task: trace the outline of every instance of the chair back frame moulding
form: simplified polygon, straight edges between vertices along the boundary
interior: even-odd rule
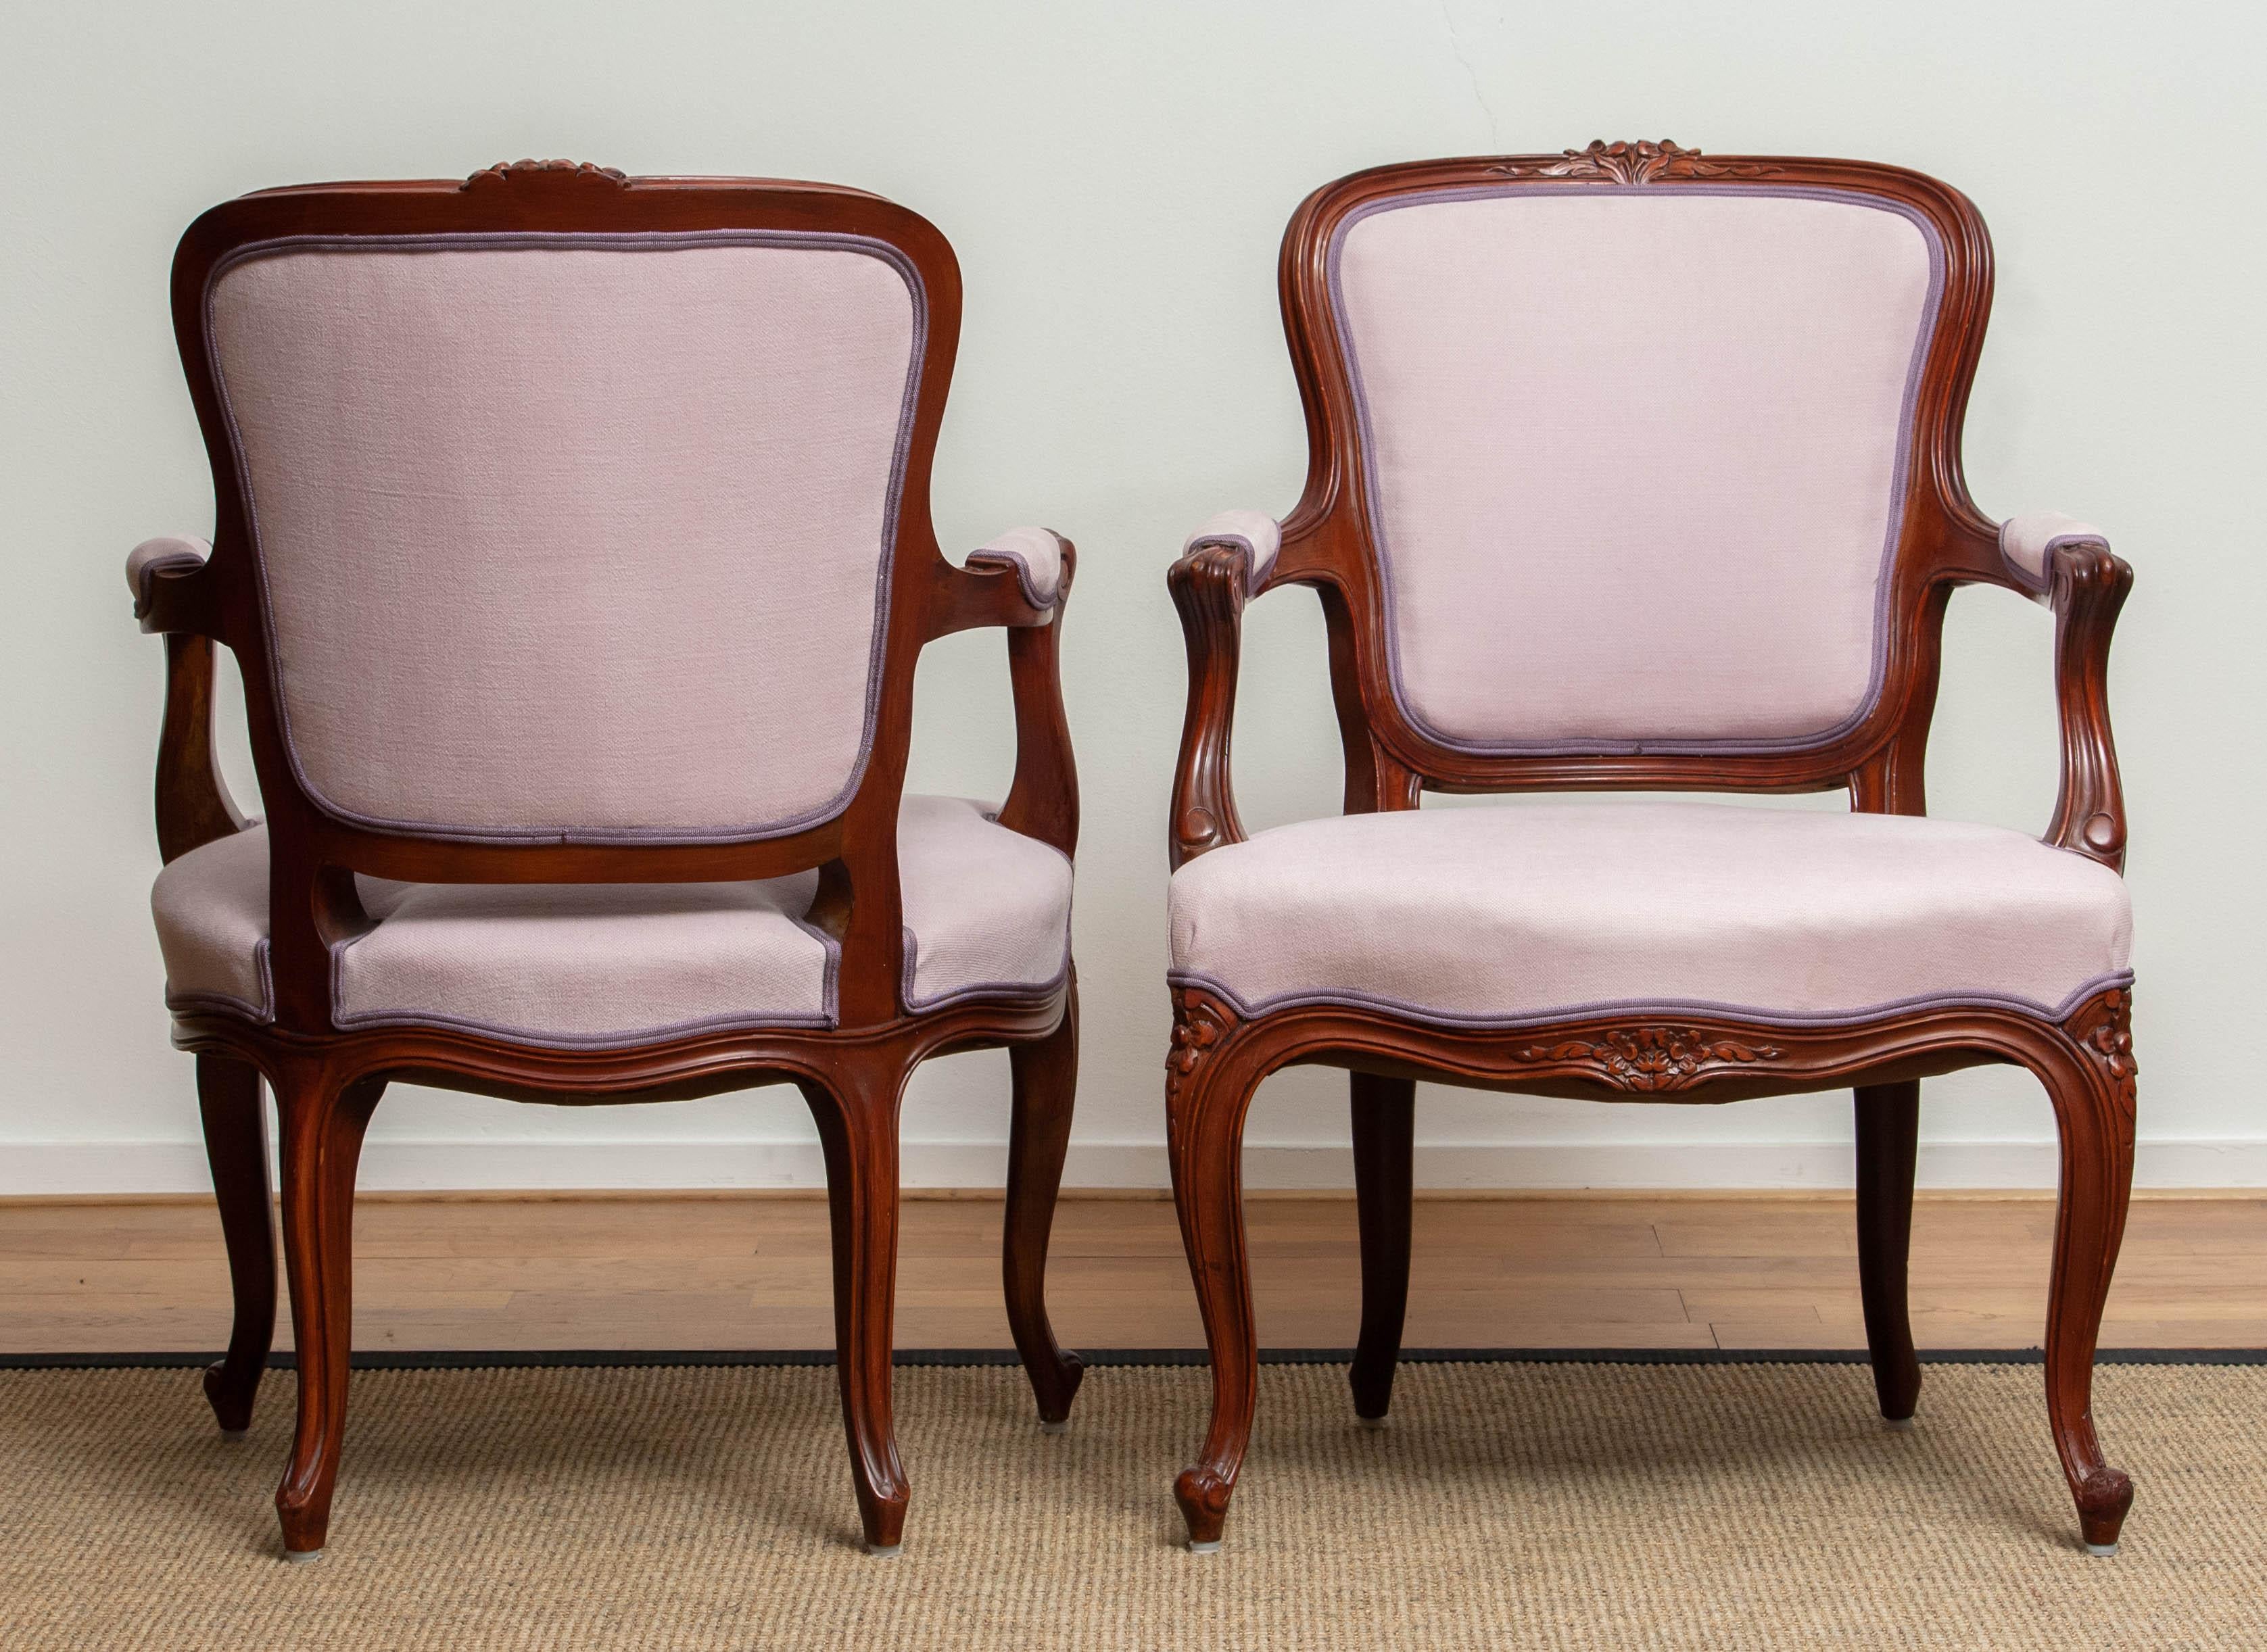
[[[1670,143],[1598,143],[1555,155],[1466,158],[1382,166],[1324,186],[1297,208],[1284,238],[1278,276],[1285,329],[1307,420],[1310,470],[1273,558],[1236,533],[1195,538],[1168,574],[1188,652],[1189,695],[1167,832],[1170,866],[1244,840],[1229,773],[1242,610],[1247,600],[1288,584],[1315,590],[1325,618],[1348,814],[1416,808],[1422,791],[1471,793],[1574,787],[1796,793],[1846,787],[1854,810],[1919,815],[1946,603],[1964,584],[1996,584],[2054,609],[2063,785],[2044,842],[2122,871],[2126,824],[2106,700],[2107,654],[2132,571],[2090,532],[2049,545],[2043,585],[2003,553],[2000,530],[1970,499],[1961,468],[1961,428],[1989,313],[1993,260],[1983,220],[1965,196],[1936,179],[1895,167],[1837,159],[1706,156]],[[1382,202],[1504,189],[1661,192],[1733,186],[1748,192],[1868,197],[1919,218],[1941,244],[1939,307],[1914,391],[1899,526],[1888,563],[1875,689],[1861,716],[1813,742],[1705,749],[1474,750],[1444,743],[1412,723],[1394,688],[1387,606],[1352,376],[1334,320],[1329,260],[1339,226]],[[1878,1395],[1888,1419],[1911,1417],[1920,1382],[1904,1297],[1920,1078],[1979,1064],[2021,1064],[2042,1079],[2063,1139],[2063,1181],[2045,1341],[2050,1423],[2089,1545],[2115,1545],[2131,1483],[2103,1460],[2089,1409],[2092,1353],[2130,1191],[2135,1099],[2129,989],[2096,991],[2058,1021],[1984,1004],[1910,1009],[1854,1024],[1801,1026],[1643,1012],[1494,1028],[1443,1026],[1354,1002],[1308,1002],[1248,1014],[1204,980],[1174,979],[1166,1098],[1174,1186],[1215,1371],[1214,1412],[1202,1453],[1176,1487],[1192,1543],[1215,1545],[1251,1433],[1256,1343],[1241,1210],[1242,1129],[1253,1090],[1270,1071],[1307,1063],[1349,1069],[1366,1302],[1352,1385],[1360,1414],[1381,1422],[1387,1411],[1407,1288],[1414,1081],[1602,1100],[1715,1102],[1849,1086],[1857,1093],[1860,1282]],[[1675,328],[1676,284],[1663,281],[1662,325]]]
[[[228,1232],[238,1312],[231,1356],[207,1376],[223,1427],[244,1427],[268,1349],[275,1306],[258,1078],[274,1086],[282,1120],[285,1250],[302,1373],[298,1436],[278,1500],[288,1551],[314,1553],[324,1542],[346,1394],[352,1184],[363,1123],[393,1080],[545,1102],[652,1101],[789,1082],[801,1087],[819,1122],[833,1205],[840,1373],[862,1520],[870,1546],[895,1547],[907,1495],[888,1411],[900,1091],[921,1060],[954,1051],[1008,1047],[1015,1088],[1004,1276],[1010,1320],[1048,1421],[1066,1415],[1081,1367],[1053,1341],[1040,1293],[1046,1241],[1069,1124],[1075,1062],[1076,990],[1071,972],[1043,989],[984,988],[921,1014],[910,1010],[897,838],[918,654],[927,641],[978,625],[1006,628],[1019,750],[999,824],[1073,855],[1079,825],[1076,780],[1058,676],[1060,623],[1076,560],[1067,540],[1052,590],[1038,589],[1016,556],[979,551],[960,567],[940,552],[930,519],[930,471],[962,319],[961,277],[950,244],[918,214],[868,193],[828,185],[764,179],[636,178],[584,164],[531,161],[496,165],[461,180],[341,183],[264,191],[212,208],[183,235],[171,280],[176,338],[212,466],[216,519],[209,559],[167,554],[132,567],[143,629],[167,636],[170,684],[156,781],[158,838],[167,861],[246,827],[211,758],[213,643],[233,649],[242,670],[270,850],[271,1019],[185,1005],[174,1014],[175,1043],[197,1054],[208,1138]],[[856,238],[887,247],[917,288],[917,390],[906,428],[869,743],[855,786],[838,813],[781,835],[744,840],[474,841],[356,822],[326,811],[300,782],[288,748],[248,504],[208,336],[208,290],[235,252],[278,239],[521,235],[665,237],[735,231]],[[333,947],[368,930],[354,874],[426,883],[627,883],[763,880],[817,867],[820,884],[808,920],[840,946],[833,1026],[700,1031],[612,1048],[539,1048],[442,1025],[341,1030],[334,1021]]]

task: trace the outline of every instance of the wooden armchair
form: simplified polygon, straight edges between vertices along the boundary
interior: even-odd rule
[[[1255,1341],[1240,1200],[1242,1126],[1256,1085],[1294,1063],[1349,1068],[1364,1289],[1353,1397],[1363,1419],[1387,1415],[1408,1281],[1413,1080],[1576,1098],[1705,1102],[1854,1086],[1860,1283],[1882,1414],[1910,1420],[1920,1383],[1904,1303],[1919,1078],[1979,1063],[2027,1066],[2051,1096],[2064,1145],[2044,1366],[2051,1425],[2089,1548],[2114,1549],[2132,1487],[2102,1456],[2088,1407],[2095,1341],[2126,1212],[2135,1134],[2124,819],[2104,691],[2111,630],[2132,576],[2096,531],[2063,517],[1985,518],[1963,482],[1959,433],[1992,292],[1990,243],[1970,202],[1926,176],[1844,160],[1709,157],[1669,143],[1601,144],[1560,155],[1390,165],[1325,186],[1292,219],[1280,263],[1285,323],[1310,432],[1307,488],[1286,520],[1236,511],[1205,524],[1169,574],[1186,634],[1191,689],[1170,820],[1172,1039],[1165,1086],[1175,1195],[1212,1352],[1215,1402],[1201,1456],[1176,1488],[1193,1546],[1216,1545],[1253,1422]],[[2044,838],[1926,818],[1922,774],[1946,603],[1955,587],[1981,582],[2041,599],[2056,615],[2062,792]],[[1346,764],[1345,814],[1245,837],[1228,772],[1241,610],[1246,600],[1294,584],[1321,597]],[[1553,802],[1419,812],[1419,794],[1559,788],[1849,793],[1849,814],[1675,803]]]
[[[956,566],[939,554],[929,517],[929,472],[961,319],[960,277],[949,244],[919,216],[862,192],[778,181],[642,179],[557,162],[498,166],[459,182],[342,184],[255,194],[208,211],[184,235],[172,274],[176,332],[216,483],[215,541],[152,541],[128,567],[143,629],[166,634],[170,676],[156,798],[165,868],[153,892],[177,1044],[193,1052],[236,1292],[235,1333],[205,1385],[224,1429],[245,1428],[272,1337],[275,1293],[260,1078],[280,1106],[283,1239],[299,1366],[297,1433],[277,1498],[287,1553],[305,1559],[324,1546],[348,1397],[352,1189],[365,1122],[394,1079],[550,1103],[670,1100],[785,1081],[800,1086],[820,1128],[832,1200],[840,1385],[866,1544],[894,1553],[908,1497],[889,1408],[901,1089],[928,1056],[1008,1046],[1014,1092],[1003,1273],[1009,1315],[1045,1422],[1064,1421],[1082,1371],[1048,1327],[1042,1274],[1074,1099],[1077,1032],[1068,921],[1078,800],[1056,669],[1074,549],[1044,530],[1015,530]],[[931,638],[989,625],[1007,628],[1020,751],[1003,807],[903,794],[917,653]],[[266,823],[246,822],[214,769],[209,735],[214,640],[241,662]]]

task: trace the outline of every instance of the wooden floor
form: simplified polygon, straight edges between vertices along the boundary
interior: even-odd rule
[[[822,1200],[790,1197],[422,1199],[366,1196],[357,1214],[355,1346],[363,1349],[819,1349],[833,1344],[826,1209]],[[1848,1198],[1619,1195],[1422,1199],[1417,1211],[1408,1348],[1835,1349],[1863,1346]],[[225,1270],[211,1207],[192,1203],[73,1204],[0,1202],[0,1353],[212,1349],[224,1342],[230,1317]],[[2138,1198],[2102,1338],[2104,1347],[2267,1348],[2267,1197]],[[1916,1340],[1923,1349],[2032,1348],[2040,1339],[2054,1205],[2045,1198],[1923,1197],[1916,1217],[1911,1293]],[[1057,1222],[1050,1292],[1058,1333],[1073,1348],[1193,1349],[1202,1341],[1170,1203],[1160,1197],[1066,1197]],[[1359,1299],[1354,1210],[1346,1197],[1256,1197],[1250,1206],[1259,1331],[1270,1348],[1345,1348],[1354,1340]],[[899,1276],[897,1343],[906,1349],[1008,1347],[998,1282],[999,1203],[987,1197],[909,1199]]]

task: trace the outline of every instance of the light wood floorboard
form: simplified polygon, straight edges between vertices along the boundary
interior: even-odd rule
[[[357,1217],[355,1341],[363,1349],[817,1349],[833,1343],[826,1208],[823,1200],[789,1197],[378,1198],[364,1199]],[[1622,1195],[1421,1199],[1405,1344],[1412,1348],[1847,1349],[1863,1346],[1850,1202],[1846,1197]],[[231,1309],[216,1222],[209,1204],[0,1202],[0,1353],[213,1349],[225,1341]],[[2102,1338],[2105,1347],[2267,1348],[2267,1198],[2229,1196],[2137,1199]],[[2045,1198],[1922,1197],[1915,1219],[1911,1297],[1916,1341],[1925,1349],[2029,1348],[2040,1341],[2054,1206]],[[1071,1196],[1059,1214],[1050,1278],[1053,1319],[1066,1344],[1084,1349],[1194,1348],[1202,1341],[1170,1202],[1161,1198]],[[1354,1217],[1348,1198],[1257,1197],[1249,1207],[1260,1335],[1270,1348],[1344,1348],[1353,1341],[1359,1305]],[[905,1206],[896,1326],[900,1348],[1007,1348],[998,1280],[999,1202],[970,1196],[909,1199]]]

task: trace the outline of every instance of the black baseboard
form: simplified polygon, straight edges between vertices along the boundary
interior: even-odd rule
[[[544,1350],[356,1351],[351,1359],[356,1370],[431,1370],[537,1367],[743,1367],[832,1366],[833,1350]],[[1407,1349],[1401,1356],[1408,1363],[1805,1364],[1864,1364],[1867,1357],[1863,1349]],[[199,1368],[218,1360],[218,1352],[0,1353],[0,1370]],[[2102,1365],[2267,1365],[2267,1349],[2104,1349],[2096,1356]],[[1208,1357],[1201,1349],[1127,1349],[1081,1353],[1088,1367],[1205,1365]],[[1013,1350],[991,1349],[899,1349],[893,1358],[899,1366],[977,1367],[1014,1365]],[[1934,1364],[2039,1364],[2043,1351],[2034,1349],[1924,1350],[1920,1361]],[[1261,1363],[1278,1364],[1346,1364],[1354,1357],[1352,1349],[1263,1349]],[[295,1356],[282,1351],[269,1356],[271,1369],[293,1369]]]

